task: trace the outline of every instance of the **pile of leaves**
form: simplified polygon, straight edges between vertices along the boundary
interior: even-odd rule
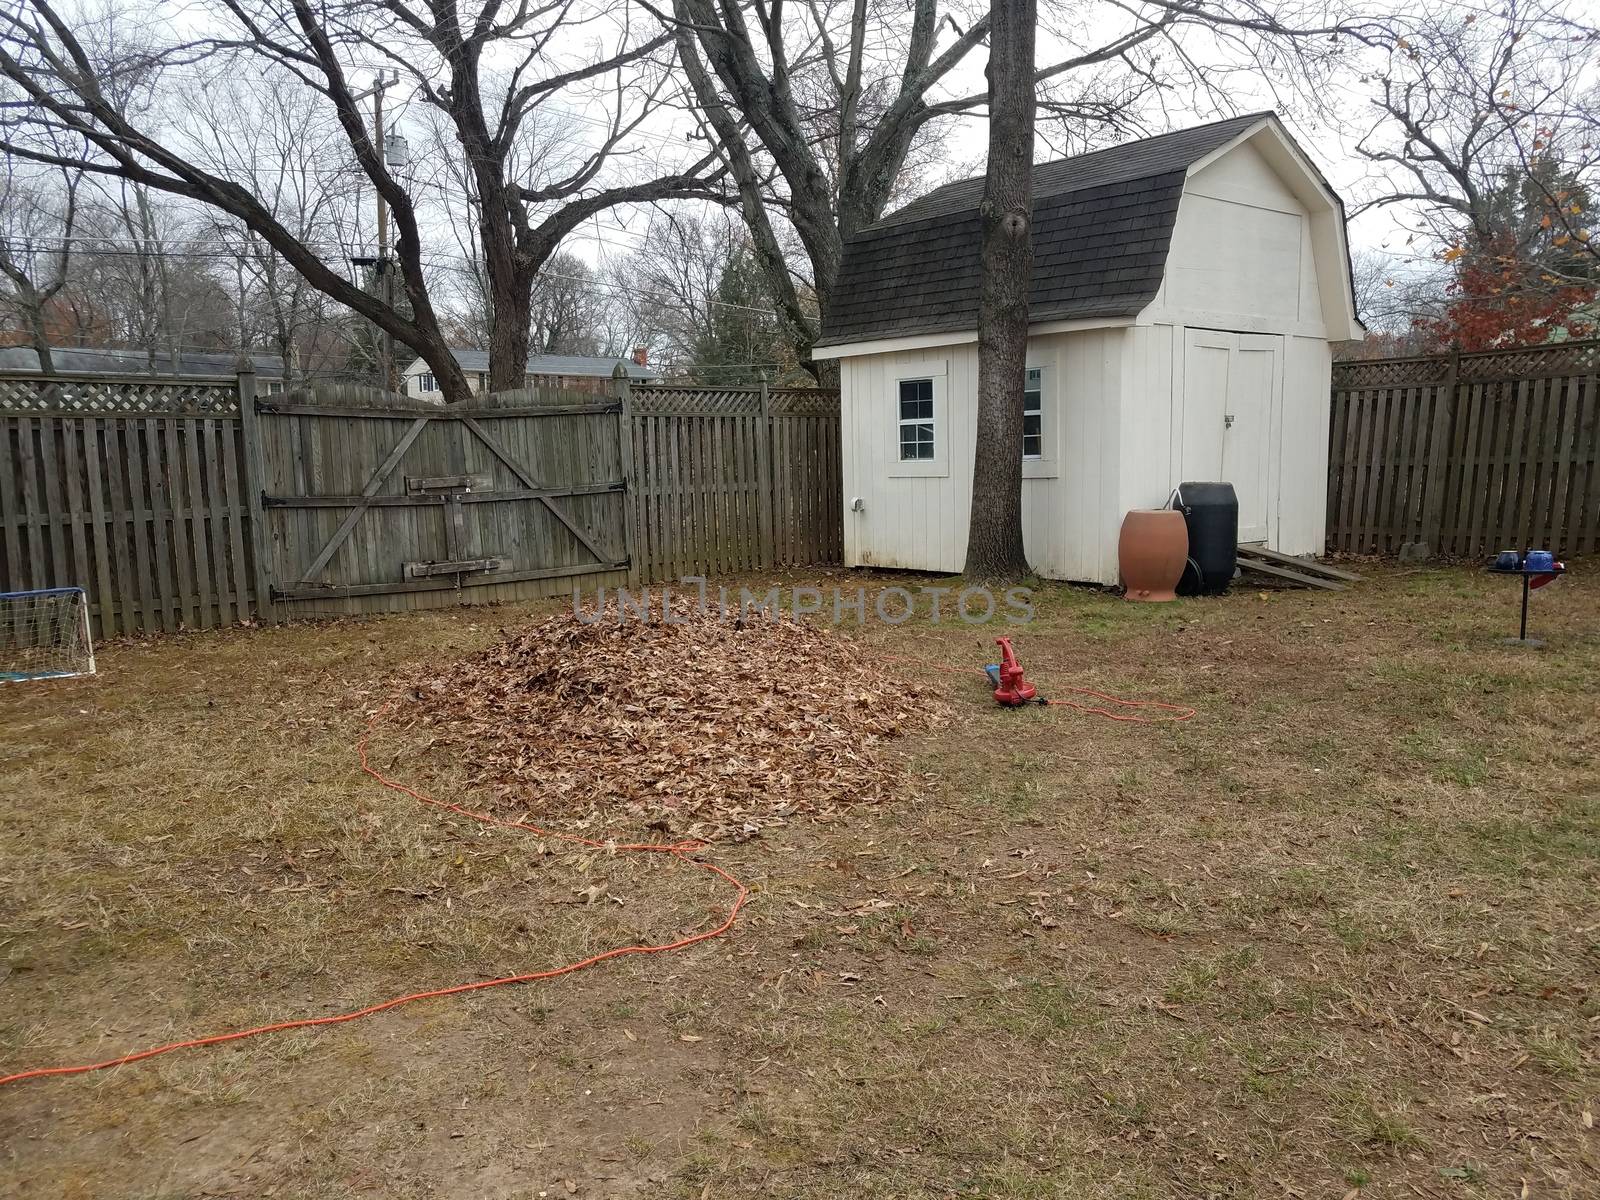
[[[831,817],[847,806],[884,800],[904,779],[903,766],[883,748],[883,741],[938,724],[948,710],[937,692],[894,677],[839,635],[787,619],[723,619],[713,612],[677,611],[674,621],[618,619],[614,607],[589,624],[568,612],[537,622],[445,670],[412,680],[393,718],[420,736],[425,759],[465,768],[474,791],[487,791],[500,809],[601,827],[643,823],[673,834],[711,838],[748,836],[798,814]]]

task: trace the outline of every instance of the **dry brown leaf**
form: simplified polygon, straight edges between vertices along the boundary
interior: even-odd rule
[[[500,811],[605,828],[625,823],[660,835],[742,839],[798,816],[832,816],[853,804],[881,802],[903,781],[903,767],[880,750],[884,742],[941,722],[949,711],[937,690],[895,678],[836,633],[786,620],[736,623],[684,610],[673,623],[604,620],[588,624],[565,612],[506,635],[495,647],[411,681],[392,718],[427,739],[420,752],[448,765],[473,764],[466,783],[495,797]]]

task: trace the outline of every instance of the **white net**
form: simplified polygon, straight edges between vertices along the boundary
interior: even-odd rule
[[[93,674],[95,669],[85,593],[77,587],[0,594],[0,683]]]

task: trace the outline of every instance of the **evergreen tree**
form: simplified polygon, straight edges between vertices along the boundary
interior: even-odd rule
[[[769,379],[775,376],[775,366],[780,363],[780,335],[771,312],[773,305],[757,261],[746,245],[736,248],[720,275],[704,329],[693,345],[694,373],[708,383],[741,384],[756,383],[764,372]]]

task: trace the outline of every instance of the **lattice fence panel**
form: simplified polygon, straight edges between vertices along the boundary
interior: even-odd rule
[[[1448,360],[1443,357],[1355,361],[1334,364],[1333,387],[1336,391],[1394,387],[1424,386],[1445,381],[1448,373]]]
[[[638,385],[632,388],[633,405],[636,412],[666,415],[679,414],[735,415],[756,414],[761,410],[760,388],[704,387],[682,387],[663,385]]]
[[[838,417],[840,410],[840,393],[830,389],[774,389],[769,394],[770,411],[775,415],[808,415]]]
[[[239,411],[237,385],[233,379],[161,379],[155,378],[59,375],[47,377],[25,374],[0,374],[0,412],[117,415],[236,415]]]
[[[1461,355],[1460,370],[1463,382],[1530,378],[1534,377],[1590,374],[1600,371],[1600,341],[1562,343],[1503,351],[1476,352]]]

